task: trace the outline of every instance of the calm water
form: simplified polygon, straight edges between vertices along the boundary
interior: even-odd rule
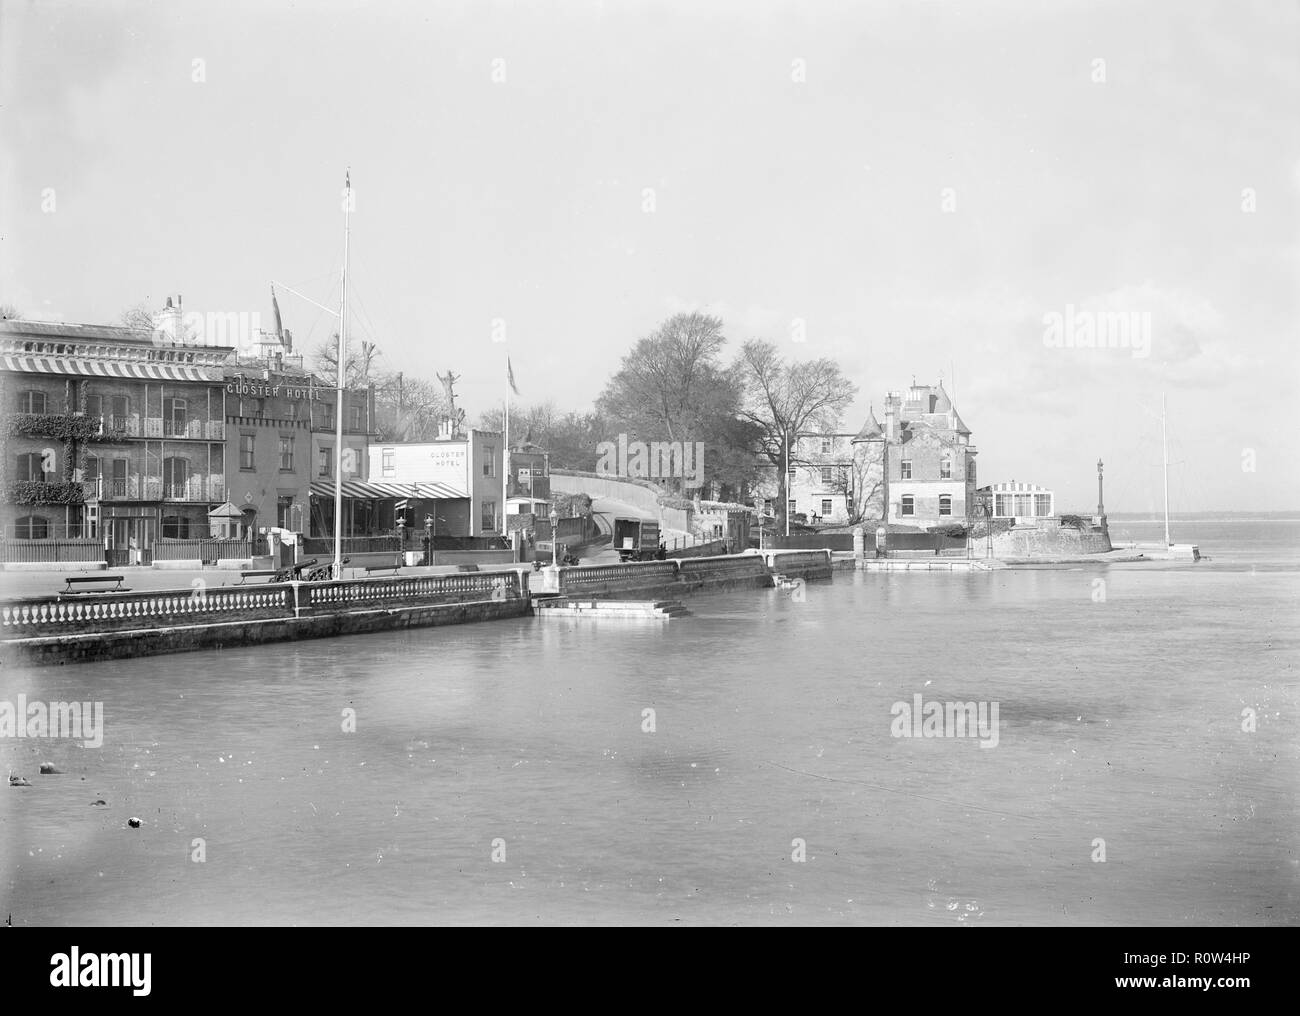
[[[665,623],[524,620],[0,675],[0,699],[103,700],[108,732],[100,750],[61,741],[0,740],[0,764],[32,779],[32,788],[0,790],[0,909],[17,924],[499,923],[1300,924],[1300,726],[1300,558],[1297,523],[1181,523],[1174,533],[1214,559],[1199,564],[960,575],[846,573],[807,588],[804,603],[773,589],[691,598],[692,617]],[[891,705],[920,693],[926,700],[999,702],[1000,741],[891,738]],[[1156,539],[1160,524],[1124,523],[1134,540]],[[1246,707],[1258,711],[1257,732],[1241,731]],[[39,761],[53,761],[66,775],[36,776]],[[806,841],[807,863],[790,860],[795,838]],[[206,841],[206,863],[190,860],[195,837]],[[656,733],[642,732],[643,709],[655,709]],[[342,732],[344,709],[356,710],[356,733]],[[1093,862],[1094,840],[1105,839],[1106,862]]]

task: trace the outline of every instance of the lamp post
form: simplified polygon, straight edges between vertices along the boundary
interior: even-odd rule
[[[981,503],[986,522],[986,558],[992,558],[992,528],[991,523],[994,510],[993,497],[992,491],[982,501]]]
[[[433,534],[435,522],[433,515],[426,515],[425,524],[425,565],[431,565],[433,552]]]
[[[559,518],[556,506],[552,502],[549,515],[549,519],[551,524],[552,550],[552,567],[556,567],[557,559],[558,540],[557,537],[557,526]]]

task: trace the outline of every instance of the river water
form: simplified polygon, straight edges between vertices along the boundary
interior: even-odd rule
[[[1008,570],[989,574],[845,573],[798,591],[748,590],[688,599],[693,616],[665,621],[519,620],[60,668],[0,671],[0,700],[103,701],[104,745],[0,737],[0,765],[31,779],[31,788],[0,788],[0,911],[25,924],[847,923],[896,924],[1300,924],[1300,680],[1300,522],[1183,523],[1175,534],[1212,558],[1199,564]],[[896,703],[998,703],[997,738],[891,736]],[[1127,523],[1128,539],[1157,539],[1159,524]],[[65,773],[37,776],[44,760]]]

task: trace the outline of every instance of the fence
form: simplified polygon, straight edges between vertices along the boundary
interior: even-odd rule
[[[294,612],[293,589],[283,585],[253,587],[223,587],[147,592],[107,593],[91,596],[31,597],[0,601],[0,630],[6,638],[38,637],[220,622],[238,619],[233,615],[254,616],[258,618],[292,617]]]
[[[686,559],[698,557],[715,556],[726,554],[728,547],[727,541],[722,539],[713,539],[691,545],[676,546],[679,541],[674,540],[672,546],[667,549],[667,556],[676,559]]]
[[[814,533],[801,533],[788,536],[781,535],[766,537],[764,541],[764,549],[801,550],[829,549],[833,551],[853,551],[853,537],[851,533],[818,534]],[[868,532],[864,534],[868,551],[874,550],[874,533]]]
[[[153,561],[200,560],[204,562],[214,562],[220,559],[239,559],[265,555],[265,537],[260,537],[257,541],[237,540],[165,539],[157,539],[153,546]]]
[[[656,581],[669,582],[676,581],[678,566],[676,561],[654,561],[649,562],[569,567],[560,570],[560,592],[579,590],[585,586],[598,585],[613,581],[632,580],[638,583],[647,583]]]
[[[370,606],[406,602],[453,602],[517,599],[527,596],[527,578],[518,571],[470,573],[439,576],[400,576],[310,583],[307,587],[307,602],[313,607],[327,606],[344,607],[359,605]]]
[[[97,562],[106,560],[103,542],[96,540],[66,539],[44,539],[40,540],[0,540],[0,563],[52,563]]]
[[[197,587],[193,589],[14,598],[0,601],[0,635],[7,639],[95,633],[211,623],[284,619],[367,607],[431,605],[486,600],[518,600],[528,597],[528,577],[516,571],[496,573],[471,573],[441,576],[405,576],[317,582],[271,583],[257,586]]]
[[[699,579],[707,576],[716,577],[722,574],[729,578],[750,578],[768,575],[768,569],[762,557],[757,555],[691,558],[679,562],[679,574],[683,580]]]
[[[341,551],[344,556],[366,553],[398,553],[402,548],[401,538],[396,535],[345,537],[341,539]],[[302,541],[305,556],[332,555],[334,551],[334,541],[332,537],[304,537]]]

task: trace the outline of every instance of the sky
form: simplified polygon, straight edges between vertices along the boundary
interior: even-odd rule
[[[980,483],[1020,480],[1054,488],[1061,510],[1093,510],[1097,459],[1105,459],[1108,511],[1151,511],[1161,507],[1160,401],[1167,398],[1173,510],[1300,510],[1296,436],[1300,253],[1300,6],[1292,2],[766,2],[341,3],[335,2],[3,2],[0,6],[0,300],[37,319],[113,324],[127,307],[182,293],[186,311],[259,313],[269,326],[271,279],[304,295],[279,294],[281,311],[301,347],[328,340],[335,324],[310,301],[338,307],[344,233],[341,193],[346,171],[355,190],[348,265],[352,337],[380,345],[379,368],[430,378],[453,369],[469,419],[501,403],[507,354],[524,402],[553,400],[561,410],[589,408],[631,345],[676,311],[702,310],[722,316],[731,355],[749,338],[772,340],[790,360],[833,357],[859,389],[842,429],[854,433],[887,392],[943,379],[977,445]],[[1092,332],[1122,315],[1129,332]]]

